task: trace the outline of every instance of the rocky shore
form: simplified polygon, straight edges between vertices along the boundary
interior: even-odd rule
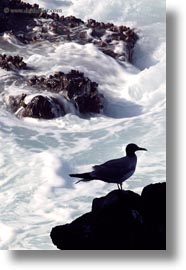
[[[75,42],[82,45],[91,43],[104,53],[112,57],[118,61],[127,61],[132,62],[132,56],[134,47],[138,39],[138,36],[133,29],[123,25],[117,26],[112,23],[98,22],[90,18],[87,22],[73,16],[65,16],[55,13],[49,14],[37,4],[32,5],[18,0],[1,0],[0,5],[0,34],[12,36],[25,45],[38,42],[45,41],[62,43],[69,42]],[[34,76],[30,79],[24,75],[22,77],[34,91],[34,95],[30,98],[27,90],[21,94],[12,95],[5,99],[6,103],[12,112],[19,118],[26,117],[31,117],[41,119],[51,119],[63,116],[69,112],[76,111],[79,116],[97,114],[101,113],[104,106],[104,96],[98,92],[98,83],[92,81],[81,72],[77,70],[72,70],[68,73],[58,72],[47,77],[43,76]],[[23,61],[23,57],[3,54],[0,54],[0,67],[7,70],[18,71],[22,69],[31,68]]]
[[[92,208],[91,212],[85,214],[75,220],[71,223],[54,227],[51,232],[51,237],[53,244],[57,246],[58,249],[67,250],[166,250],[166,182],[162,183],[150,184],[143,189],[141,196],[140,195],[129,190],[114,190],[103,197],[94,199],[92,204]]]
[[[37,4],[31,5],[20,0],[1,0],[0,5],[0,33],[6,33],[14,36],[21,42],[25,44],[32,43],[39,41],[46,40],[53,42],[57,41],[68,42],[73,41],[82,45],[92,43],[100,50],[104,53],[118,60],[132,62],[132,55],[135,44],[138,39],[138,36],[133,29],[123,25],[117,26],[112,23],[97,22],[96,20],[90,19],[86,22],[85,22],[80,19],[73,16],[60,16],[56,13],[49,14]],[[115,50],[119,44],[120,50]]]

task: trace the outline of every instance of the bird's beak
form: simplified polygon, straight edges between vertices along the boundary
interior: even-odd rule
[[[142,148],[140,147],[136,150],[147,151],[147,149],[146,148]]]

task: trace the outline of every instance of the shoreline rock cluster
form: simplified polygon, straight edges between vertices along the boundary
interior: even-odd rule
[[[24,44],[28,44],[45,40],[52,42],[75,42],[83,45],[90,43],[94,44],[101,51],[119,61],[127,61],[132,62],[132,56],[134,47],[138,39],[138,36],[133,29],[123,25],[117,26],[112,23],[97,22],[96,20],[90,19],[86,22],[73,16],[65,16],[55,13],[49,14],[37,4],[32,5],[18,0],[1,0],[0,5],[0,34],[6,33],[15,37]],[[82,73],[76,70],[72,70],[67,75],[62,72],[58,72],[48,77],[40,76],[35,76],[27,80],[29,85],[37,89],[39,93],[26,103],[25,101],[28,96],[26,93],[9,97],[8,104],[13,112],[19,117],[29,117],[45,119],[50,119],[64,115],[70,111],[66,108],[65,103],[73,105],[75,110],[82,115],[95,114],[102,113],[104,97],[98,91],[98,84],[93,82]],[[2,54],[0,57],[0,67],[9,70],[18,70],[28,68],[22,57]],[[117,49],[118,45],[120,49]]]
[[[132,62],[132,55],[135,44],[138,40],[138,36],[133,29],[126,26],[117,26],[112,23],[97,22],[96,20],[90,19],[86,22],[85,22],[80,19],[73,16],[60,16],[56,13],[49,14],[44,10],[40,8],[38,4],[31,5],[20,0],[1,0],[0,7],[0,33],[6,32],[16,37],[21,42],[26,44],[44,40],[48,40],[52,42],[57,41],[61,41],[66,42],[73,41],[83,45],[89,43],[93,43],[100,50],[104,53],[118,60]],[[119,43],[120,45],[121,51],[116,53],[116,48]],[[53,35],[50,34],[52,31]]]
[[[64,116],[68,111],[68,106],[65,105],[65,100],[69,105],[73,105],[76,110],[81,114],[85,114],[87,115],[93,113],[100,113],[103,107],[103,96],[99,93],[97,88],[98,86],[97,82],[93,82],[87,77],[85,77],[83,73],[76,70],[72,70],[66,74],[62,72],[56,72],[55,74],[48,77],[42,76],[33,76],[28,80],[28,84],[33,87],[41,93],[34,96],[28,103],[24,100],[28,97],[26,93],[16,96],[9,96],[8,102],[11,109],[19,118],[26,117],[31,117],[41,119],[52,119],[56,117]]]
[[[68,224],[57,226],[53,228],[50,235],[53,243],[58,249],[67,250],[166,250],[166,183],[150,184],[143,189],[141,196],[140,195],[129,190],[114,190],[103,197],[94,199],[92,205],[92,211],[81,216]]]

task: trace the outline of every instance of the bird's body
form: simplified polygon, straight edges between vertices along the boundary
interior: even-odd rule
[[[130,144],[126,147],[126,151],[127,155],[124,157],[116,159],[110,160],[100,165],[97,165],[93,166],[93,171],[87,173],[77,174],[70,174],[71,177],[83,178],[77,182],[77,183],[81,181],[85,182],[93,180],[100,180],[109,183],[116,183],[118,186],[118,188],[122,189],[122,183],[134,174],[136,167],[137,161],[137,157],[135,153],[135,151],[140,150],[146,150],[145,148],[141,148],[134,144]]]

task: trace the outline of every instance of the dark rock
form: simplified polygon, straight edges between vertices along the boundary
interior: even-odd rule
[[[36,95],[38,96],[33,97],[30,102],[27,103],[29,104],[24,103],[24,100],[21,100],[21,107],[16,114],[19,117],[29,117],[41,119],[52,119],[57,117],[64,116],[65,112],[63,107],[61,103],[59,102],[57,98],[44,96],[40,95]]]
[[[146,239],[147,243],[145,244],[151,249],[162,249],[162,245],[164,250],[165,249],[166,237],[166,183],[159,183],[157,184],[153,184],[146,186],[143,190],[141,195],[142,203],[142,211],[145,227],[146,235],[147,235]],[[152,239],[152,234],[153,236],[153,242]]]
[[[56,13],[49,14],[44,10],[39,8],[37,4],[33,5],[17,0],[12,1],[10,0],[1,0],[0,5],[0,33],[7,32],[12,35],[14,35],[17,39],[23,43],[31,43],[43,40],[47,40],[53,42],[62,40],[67,42],[72,41],[82,44],[92,43],[100,49],[104,53],[108,54],[116,59],[126,61],[132,61],[132,57],[133,49],[138,38],[138,37],[134,30],[124,26],[117,26],[111,23],[98,22],[90,18],[86,23],[80,19],[73,16],[60,16]],[[123,43],[123,50],[119,53],[115,53],[116,46],[122,41]],[[107,50],[103,50],[103,46],[98,44],[103,44],[108,47]],[[91,33],[89,36],[86,32],[91,29]],[[48,32],[53,32],[53,35],[52,35]],[[36,26],[38,30],[34,30]]]
[[[23,93],[23,94],[16,96],[9,96],[8,99],[8,104],[10,107],[12,111],[13,112],[15,113],[18,109],[22,107],[24,103],[24,100],[27,95]]]
[[[166,249],[165,227],[166,205],[165,201],[166,191],[165,189],[166,183],[155,184],[145,187],[141,196],[131,191],[115,190],[103,197],[99,198],[93,200],[92,211],[79,217],[70,224],[58,226],[52,229],[51,234],[51,239],[58,249],[71,250],[136,250],[151,250],[155,249],[162,250]]]
[[[0,54],[0,67],[9,71],[10,70],[14,70],[19,69],[17,70],[24,69],[26,68],[26,64],[23,60],[23,57],[18,56],[20,55],[13,56],[4,54]]]
[[[28,83],[32,86],[34,86],[40,89],[46,90],[53,93],[57,93],[65,97],[68,101],[72,102],[76,106],[80,113],[84,114],[89,113],[100,113],[103,106],[103,96],[99,94],[98,89],[97,90],[98,85],[96,82],[92,82],[89,78],[84,76],[84,74],[76,70],[72,70],[66,74],[62,72],[56,72],[55,74],[48,77],[42,76],[35,76],[29,79]]]
[[[21,95],[9,96],[7,104],[16,115],[20,118],[25,117],[29,117],[46,119],[50,119],[62,116],[70,112],[74,112],[76,109],[79,113],[88,115],[94,113],[100,113],[103,107],[103,96],[99,93],[97,88],[98,86],[97,82],[92,82],[89,78],[84,76],[84,74],[76,70],[72,70],[66,74],[62,72],[56,72],[55,74],[48,77],[42,76],[33,76],[28,80],[28,84],[42,93],[42,92],[46,93],[47,92],[52,94],[44,95],[37,95],[31,99],[31,101],[27,103],[25,101],[26,94],[24,93]],[[73,105],[74,109],[71,109]]]
[[[36,24],[33,19],[39,17],[41,10],[39,10],[39,6],[37,5],[31,5],[27,3],[17,0],[11,1],[13,0],[1,0],[0,5],[0,32],[10,31],[14,32],[16,36],[18,35],[20,31],[24,31],[27,32],[27,26],[35,26]]]

